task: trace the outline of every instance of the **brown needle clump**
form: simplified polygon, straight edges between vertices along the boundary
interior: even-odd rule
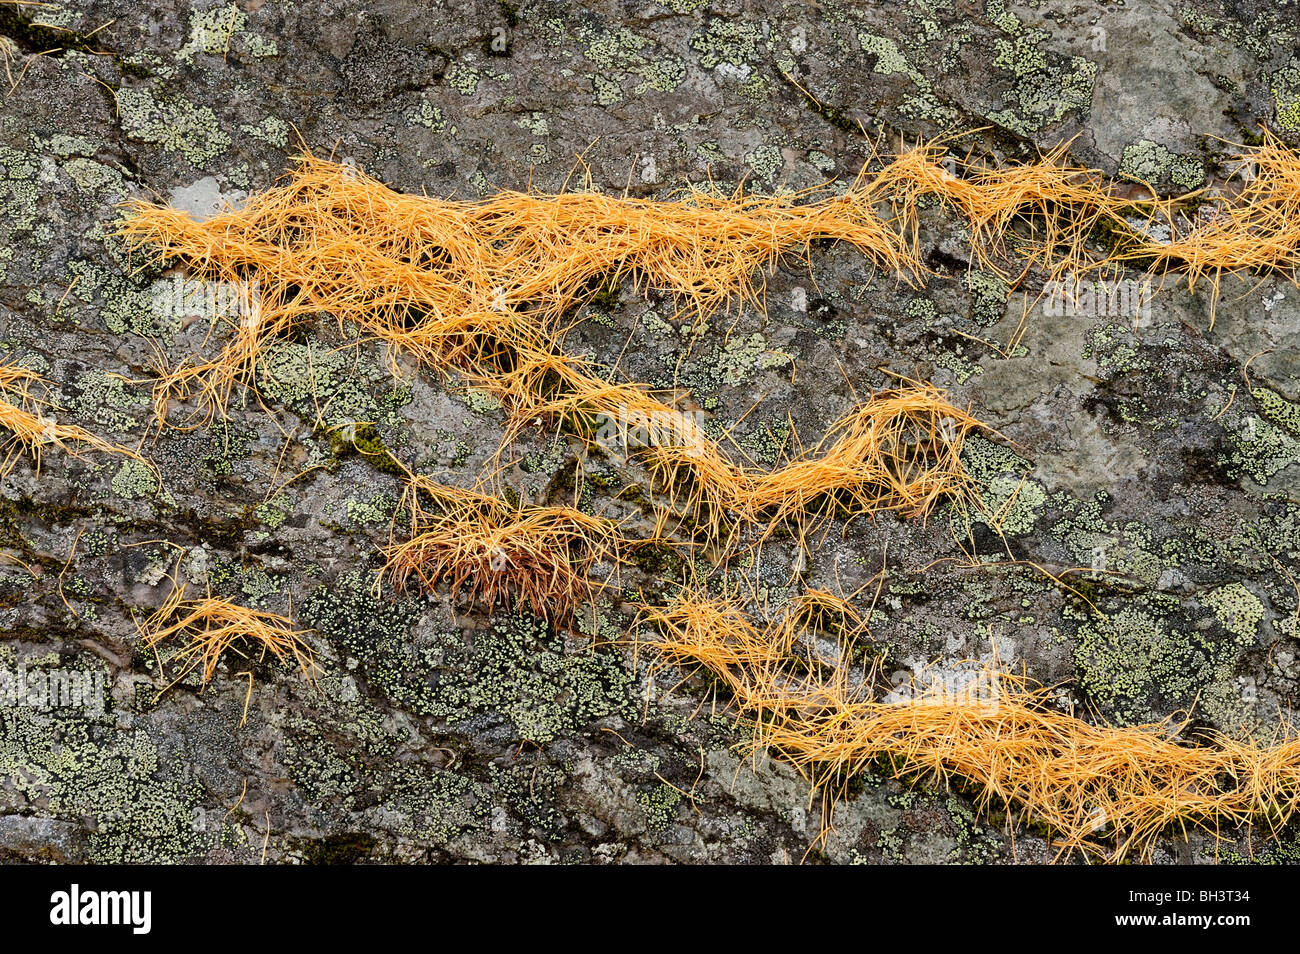
[[[822,441],[770,471],[736,462],[690,418],[636,387],[575,379],[571,391],[530,405],[532,414],[562,422],[568,430],[627,459],[642,462],[669,503],[659,514],[658,535],[663,535],[669,518],[687,519],[708,539],[723,537],[723,527],[763,526],[769,531],[782,524],[816,522],[840,505],[852,516],[899,511],[911,516],[925,516],[943,498],[975,500],[959,457],[968,432],[983,426],[973,415],[951,404],[942,391],[926,385],[879,392],[850,410],[833,425]]]
[[[447,583],[454,600],[464,591],[470,601],[489,608],[514,603],[528,607],[534,614],[565,625],[581,605],[591,601],[599,585],[588,577],[597,562],[618,563],[620,539],[615,523],[568,507],[513,504],[492,495],[440,485],[424,477],[412,477],[403,501],[412,512],[411,536],[404,541],[391,543],[386,549],[384,573],[399,590],[412,585],[431,593],[439,583]]]
[[[745,474],[740,500],[747,514],[776,523],[815,511],[818,500],[833,496],[852,513],[870,515],[897,509],[909,516],[925,516],[944,497],[974,503],[972,484],[959,459],[964,440],[969,431],[984,426],[969,413],[951,405],[940,390],[926,386],[879,393],[855,408],[834,425],[819,445],[775,471]]]
[[[940,143],[918,145],[861,174],[843,194],[814,190],[772,197],[691,190],[672,200],[651,200],[586,193],[551,195],[505,192],[480,201],[451,201],[394,192],[351,167],[304,155],[285,185],[252,197],[244,207],[198,222],[183,211],[144,203],[133,203],[121,232],[133,245],[151,244],[159,258],[180,258],[204,280],[246,286],[257,280],[257,301],[239,309],[232,339],[217,357],[186,362],[160,377],[155,396],[161,417],[170,397],[197,397],[208,413],[222,406],[235,383],[251,381],[264,342],[304,320],[328,313],[437,368],[459,367],[473,385],[495,391],[526,417],[529,401],[546,392],[528,369],[545,360],[549,378],[602,380],[584,361],[561,356],[559,319],[603,284],[629,276],[635,288],[658,287],[675,296],[681,312],[700,321],[735,300],[763,306],[758,276],[782,256],[806,257],[813,241],[850,243],[879,269],[908,278],[924,274],[918,247],[918,208],[923,197],[939,197],[969,222],[973,264],[996,270],[1016,286],[1034,264],[1053,277],[1132,261],[1183,269],[1190,280],[1232,269],[1295,270],[1300,241],[1300,157],[1269,134],[1261,146],[1244,151],[1239,161],[1255,171],[1240,195],[1213,200],[1217,214],[1191,230],[1180,227],[1176,210],[1199,192],[1173,200],[1125,198],[1098,170],[1068,164],[1066,143],[1034,161],[995,168],[947,159]],[[1108,256],[1091,252],[1086,245],[1106,230],[1121,248]],[[1176,233],[1167,243],[1154,238],[1158,227]],[[1025,262],[1017,275],[1006,267],[1017,255]]]

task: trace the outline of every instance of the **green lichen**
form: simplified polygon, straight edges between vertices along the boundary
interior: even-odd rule
[[[624,91],[619,83],[606,77],[597,75],[592,79],[596,105],[607,107],[621,103],[625,97]]]
[[[125,195],[127,187],[121,173],[111,167],[86,158],[74,158],[63,164],[63,170],[82,192],[91,195],[103,193],[111,195]]]
[[[1071,111],[1085,117],[1090,111],[1099,65],[1081,56],[1063,57],[1045,50],[1041,44],[1052,38],[1046,31],[1025,25],[1009,12],[1000,0],[989,0],[985,9],[1006,35],[994,39],[993,65],[1007,72],[1014,83],[1004,107],[987,113],[988,118],[1023,136],[1031,137],[1045,128],[1062,122]]]
[[[374,524],[383,524],[389,522],[397,508],[397,500],[389,493],[379,493],[366,500],[349,498],[346,503],[346,512],[349,520],[355,525]]]
[[[255,608],[263,608],[269,605],[271,600],[283,594],[285,583],[283,574],[269,572],[260,565],[232,565],[233,575],[237,578],[239,595],[248,606]]]
[[[122,88],[117,95],[118,110],[124,132],[132,139],[161,146],[164,150],[181,155],[194,167],[204,170],[231,145],[231,138],[221,127],[214,112],[208,106],[199,106],[176,94],[157,94],[147,88]]]
[[[982,271],[969,271],[962,280],[972,300],[973,318],[979,325],[986,326],[994,324],[1002,317],[1009,299],[1010,289],[1006,281],[994,273]]]
[[[1254,643],[1258,636],[1258,628],[1264,616],[1263,603],[1240,582],[1233,582],[1210,591],[1202,597],[1203,604],[1210,608],[1223,628],[1233,636],[1239,645],[1248,646]]]
[[[493,712],[509,720],[516,737],[541,744],[582,729],[595,720],[614,715],[635,719],[637,698],[631,676],[614,651],[585,647],[567,650],[564,638],[540,621],[522,614],[498,615],[486,629],[428,633],[416,644],[407,631],[419,612],[411,602],[390,603],[373,596],[370,580],[360,573],[345,575],[335,586],[316,590],[301,607],[302,618],[325,638],[337,640],[363,663],[370,679],[399,706],[455,724]]]
[[[1120,175],[1134,180],[1152,184],[1171,183],[1188,191],[1198,188],[1204,183],[1205,168],[1203,163],[1193,158],[1179,155],[1148,139],[1142,139],[1125,147],[1120,164]]]
[[[1126,374],[1138,371],[1149,372],[1153,370],[1150,362],[1139,352],[1132,327],[1116,323],[1109,323],[1092,328],[1088,334],[1088,343],[1085,347],[1083,357],[1095,359],[1100,370],[1111,376]]]
[[[259,123],[241,125],[240,129],[247,135],[281,149],[287,146],[291,128],[289,124],[277,117],[268,116]]]
[[[965,346],[959,342],[952,344],[951,350],[940,349],[936,350],[933,357],[935,365],[948,370],[952,372],[958,384],[965,384],[971,377],[983,373],[984,369],[965,353]]]
[[[206,11],[195,11],[190,14],[188,40],[178,53],[178,59],[184,62],[191,61],[194,53],[201,52],[214,55],[227,53],[235,34],[243,30],[247,23],[247,15],[232,3]]]
[[[650,790],[638,793],[637,798],[645,813],[647,829],[651,834],[663,833],[672,822],[682,798],[682,793],[671,785],[662,784]]]
[[[1253,415],[1247,415],[1238,427],[1229,433],[1231,449],[1221,462],[1228,476],[1247,476],[1260,486],[1266,486],[1270,479],[1291,465],[1300,461],[1300,441],[1286,430]]]
[[[448,127],[440,107],[422,96],[417,105],[408,110],[405,115],[408,125],[421,126],[435,132],[443,132]]]
[[[1257,603],[1228,587],[1217,599],[1225,614],[1232,612],[1236,632],[1218,633],[1181,623],[1179,601],[1159,594],[1135,598],[1116,610],[1105,606],[1106,618],[1090,618],[1080,625],[1075,638],[1074,658],[1081,687],[1101,706],[1105,715],[1121,724],[1136,724],[1156,720],[1177,710],[1186,710],[1199,700],[1201,714],[1225,726],[1237,727],[1241,718],[1241,699],[1232,682],[1235,664]]]
[[[1286,400],[1275,392],[1257,385],[1250,392],[1265,418],[1273,423],[1285,428],[1293,435],[1300,436],[1300,405]]]
[[[124,433],[134,430],[140,421],[132,412],[141,408],[146,402],[145,396],[129,386],[121,377],[104,370],[95,369],[80,376],[75,383],[80,395],[68,405],[79,420],[91,419],[115,431]]]
[[[529,112],[515,121],[515,125],[530,132],[533,136],[546,137],[550,135],[549,121],[545,113],[537,112]]]
[[[54,167],[47,167],[42,164],[38,155],[0,145],[0,201],[3,205],[3,213],[0,217],[0,282],[5,280],[9,264],[14,260],[17,249],[44,246],[54,239],[51,217],[41,214],[39,205],[42,195],[53,185]],[[28,241],[20,243],[19,237],[25,235]]]
[[[862,50],[876,57],[874,72],[884,75],[889,75],[902,73],[911,75],[914,71],[903,53],[898,47],[896,42],[891,38],[861,31],[858,36]]]
[[[1042,485],[1026,476],[1034,469],[1030,463],[1009,450],[978,435],[970,435],[963,444],[961,460],[967,472],[975,482],[980,496],[981,507],[972,509],[971,518],[1009,535],[1022,534],[1032,530],[1039,514],[1048,498]]]
[[[155,472],[143,461],[128,459],[121,464],[111,483],[113,492],[118,496],[127,499],[138,499],[152,497],[158,493],[160,486]]]
[[[71,297],[90,305],[98,304],[100,318],[107,330],[117,335],[129,333],[170,339],[179,328],[183,315],[161,307],[159,303],[172,294],[174,284],[169,280],[158,280],[147,286],[138,285],[120,273],[92,262],[75,261],[67,265],[67,280],[72,289]]]
[[[663,52],[653,40],[625,28],[609,31],[584,26],[578,30],[579,39],[584,43],[583,56],[599,67],[601,72],[590,74],[598,104],[609,106],[622,102],[625,97],[624,82],[633,82],[633,94],[640,96],[650,91],[667,92],[675,89],[686,79],[686,67],[679,57]]]
[[[807,161],[816,169],[821,173],[825,175],[831,175],[834,171],[836,167],[836,163],[833,158],[819,150],[809,150],[806,156]]]
[[[690,47],[699,53],[701,65],[706,69],[712,70],[725,63],[737,68],[745,66],[757,55],[761,34],[757,28],[749,24],[730,20],[716,19],[708,23],[704,31],[694,34],[690,39]]]
[[[254,507],[253,514],[260,522],[272,529],[279,528],[287,518],[291,509],[286,494],[277,494],[274,498]]]
[[[278,339],[268,344],[258,358],[257,377],[259,390],[325,428],[338,430],[354,424],[364,441],[368,439],[363,422],[396,426],[403,421],[397,410],[410,400],[410,387],[390,389],[377,396],[374,392],[381,382],[391,380],[377,364],[364,358],[359,361],[348,352],[310,338],[305,342]]]
[[[791,427],[788,419],[776,421],[760,426],[739,441],[741,447],[752,460],[767,467],[773,467],[777,465],[786,449],[790,439]]]
[[[1300,56],[1293,56],[1288,65],[1280,69],[1273,74],[1270,85],[1275,104],[1277,127],[1292,134],[1300,134]]]
[[[200,853],[209,835],[193,823],[202,792],[176,755],[165,760],[151,734],[142,728],[132,731],[114,730],[115,715],[97,718],[57,710],[45,714],[13,706],[0,713],[0,775],[28,804],[41,806],[40,813],[76,823],[92,823],[87,839],[88,860],[101,864],[167,863],[188,860]]]
[[[480,73],[476,68],[464,63],[458,62],[451,64],[444,79],[449,87],[466,97],[473,96],[477,90],[480,80]]]
[[[784,158],[779,148],[769,143],[756,148],[745,156],[745,161],[759,178],[765,182],[772,183],[784,167]]]
[[[189,20],[189,34],[186,42],[177,53],[177,61],[191,64],[196,53],[218,56],[227,56],[232,52],[245,52],[254,57],[270,57],[279,54],[275,41],[247,31],[248,16],[233,3],[228,6],[220,6],[208,11],[193,11]]]
[[[422,845],[448,845],[462,838],[482,836],[490,828],[493,804],[492,796],[485,786],[474,780],[458,773],[437,768],[418,766],[398,768],[380,806],[386,815],[398,819],[396,827],[398,833]]]
[[[743,336],[738,336],[729,341],[722,352],[717,355],[713,364],[722,384],[733,386],[740,384],[752,374],[760,359],[767,351],[767,341],[759,332]]]
[[[253,432],[237,430],[226,421],[217,421],[212,427],[209,436],[208,452],[201,455],[200,459],[215,476],[227,476],[233,474],[235,462],[243,459],[248,455],[250,441],[254,438]]]
[[[45,147],[53,154],[65,159],[75,156],[93,156],[97,151],[97,146],[92,140],[80,136],[56,133],[45,143]],[[41,148],[41,142],[37,141],[32,144],[37,148]]]

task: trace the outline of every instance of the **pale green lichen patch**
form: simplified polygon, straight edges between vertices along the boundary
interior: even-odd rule
[[[158,493],[160,486],[155,472],[143,461],[128,458],[120,466],[112,481],[112,490],[117,496],[128,499],[140,499],[154,496]]]
[[[1131,327],[1112,322],[1093,327],[1088,334],[1088,343],[1082,356],[1096,360],[1099,369],[1110,376],[1142,371],[1148,372],[1153,370],[1150,362],[1140,351]]]
[[[237,32],[243,30],[247,22],[247,15],[233,3],[228,7],[219,7],[209,11],[195,11],[191,13],[189,24],[189,35],[186,43],[178,52],[178,59],[188,63],[196,51],[211,54],[223,54],[229,51],[231,42]]]
[[[1032,530],[1039,514],[1047,500],[1046,492],[1040,483],[1027,477],[1033,468],[1032,464],[1005,448],[978,435],[970,435],[962,448],[962,462],[967,472],[976,483],[980,496],[980,507],[972,508],[970,515],[975,522],[983,523],[1005,534],[1022,534]]]
[[[208,106],[198,106],[178,94],[156,94],[148,88],[122,88],[117,95],[118,109],[124,131],[130,138],[158,145],[167,151],[181,155],[195,168],[204,169],[230,146],[231,138],[221,127],[214,112]]]
[[[465,392],[464,399],[469,408],[477,414],[494,415],[501,411],[503,407],[502,401],[479,389],[470,388]]]
[[[179,310],[163,307],[161,303],[172,298],[175,286],[172,280],[159,279],[147,286],[138,285],[118,272],[94,262],[74,261],[68,264],[66,281],[71,290],[66,304],[78,301],[88,305],[100,304],[99,314],[105,328],[116,335],[130,333],[170,338],[179,328],[183,316]]]
[[[1256,642],[1259,625],[1264,617],[1263,603],[1240,582],[1233,582],[1210,591],[1202,598],[1202,602],[1213,611],[1221,626],[1235,638],[1239,645],[1248,646]]]
[[[857,35],[859,45],[864,53],[875,58],[873,73],[887,76],[906,75],[916,87],[916,92],[905,96],[899,108],[900,114],[912,118],[919,118],[951,125],[956,118],[955,111],[938,100],[929,78],[916,67],[895,39],[866,31],[859,31]],[[921,32],[908,46],[908,51],[921,62],[929,60],[931,55],[927,47],[930,38]],[[948,51],[955,49],[959,40],[954,37]]]
[[[476,93],[481,77],[478,69],[466,63],[456,62],[450,66],[445,77],[447,85],[462,95],[467,97],[472,96]]]
[[[112,733],[100,720],[56,710],[46,713],[15,707],[0,714],[0,776],[32,805],[40,805],[42,813],[78,822],[89,820],[94,824],[88,836],[88,860],[102,864],[177,862],[191,857],[203,847],[204,832],[193,823],[203,790],[176,765],[165,765],[158,748],[145,731]]]
[[[933,358],[935,365],[952,372],[957,383],[964,384],[972,377],[983,373],[984,369],[967,354],[965,347],[961,342],[954,342],[950,349],[936,349]]]
[[[1135,599],[1116,610],[1104,605],[1105,619],[1090,618],[1080,624],[1075,637],[1074,657],[1081,687],[1102,707],[1104,715],[1124,725],[1156,720],[1178,710],[1187,710],[1198,698],[1204,715],[1225,726],[1238,724],[1242,715],[1242,701],[1233,681],[1235,664],[1247,638],[1238,632],[1221,633],[1182,623],[1177,599],[1155,594]],[[1258,605],[1234,590],[1216,599],[1221,611],[1234,613],[1234,628],[1245,632]]]
[[[722,19],[714,19],[702,31],[693,35],[690,40],[690,47],[699,53],[701,65],[706,69],[712,70],[725,63],[737,68],[746,67],[748,63],[756,57],[762,36],[759,30],[751,24]]]
[[[723,385],[733,386],[743,383],[756,369],[779,367],[789,363],[789,356],[771,351],[763,335],[756,332],[748,335],[734,337],[716,357],[712,363]]]
[[[279,54],[275,41],[247,31],[248,19],[247,14],[232,2],[229,6],[220,6],[208,11],[195,11],[190,14],[188,39],[177,53],[177,61],[190,64],[197,52],[217,56],[225,56],[233,52],[243,52],[255,57],[270,57]]]
[[[1137,520],[1109,521],[1102,513],[1114,498],[1100,490],[1091,500],[1079,501],[1063,491],[1049,496],[1049,505],[1064,515],[1050,527],[1050,532],[1065,548],[1068,560],[1075,566],[1092,569],[1095,575],[1080,576],[1087,586],[1122,579],[1150,588],[1169,589],[1186,582],[1188,573],[1196,574],[1211,567],[1250,558],[1243,552],[1244,539],[1220,541],[1197,526],[1158,538],[1151,527]]]
[[[81,376],[76,382],[80,395],[68,405],[79,419],[92,419],[103,425],[124,433],[134,430],[140,422],[136,414],[147,402],[143,394],[128,386],[122,378],[100,369],[95,369]]]
[[[791,434],[791,422],[787,419],[761,424],[738,441],[739,445],[754,462],[769,467],[776,467],[788,450]]]
[[[121,173],[111,167],[87,158],[74,158],[63,164],[63,170],[82,192],[91,195],[105,194],[114,195],[125,195],[126,185]]]
[[[1237,429],[1229,433],[1231,449],[1223,462],[1227,473],[1231,476],[1246,475],[1261,486],[1266,486],[1271,478],[1300,460],[1300,441],[1288,431],[1254,415],[1247,415]]]
[[[884,75],[904,73],[910,75],[915,80],[920,76],[911,66],[893,38],[862,32],[858,34],[860,45],[863,51],[876,57],[874,72]]]
[[[1285,399],[1275,392],[1264,387],[1256,386],[1250,392],[1266,419],[1285,428],[1294,435],[1300,436],[1300,405]]]
[[[274,116],[268,116],[259,123],[241,125],[240,129],[244,133],[278,148],[283,149],[287,146],[291,127],[288,123]]]
[[[447,128],[447,124],[440,106],[432,102],[426,97],[422,96],[417,104],[406,111],[405,118],[408,124],[414,126],[420,126],[435,132],[444,132]]]
[[[662,833],[672,822],[683,796],[677,788],[666,784],[661,784],[652,789],[638,793],[637,798],[645,813],[647,830],[653,834]]]
[[[1289,64],[1273,74],[1271,81],[1271,91],[1274,98],[1276,113],[1276,122],[1279,128],[1293,134],[1300,134],[1300,56],[1293,56]]]
[[[1071,111],[1085,117],[1090,112],[1098,65],[1084,57],[1049,54],[1042,44],[1052,38],[1046,31],[1022,24],[1000,0],[988,0],[985,10],[1007,35],[994,39],[993,65],[1005,71],[1013,84],[1003,108],[987,113],[990,119],[1023,136],[1031,137],[1045,128],[1062,122]]]
[[[1168,182],[1190,191],[1198,188],[1204,183],[1205,168],[1202,162],[1193,158],[1179,155],[1152,140],[1142,139],[1125,147],[1120,164],[1120,174],[1125,177],[1154,185]]]
[[[972,304],[972,318],[983,327],[994,324],[1002,318],[1009,299],[1010,289],[1006,281],[995,273],[976,270],[967,273],[963,278],[963,282],[971,298]]]
[[[923,783],[917,787],[889,795],[884,806],[875,809],[876,817],[881,817],[880,832],[874,843],[884,861],[892,863],[928,863],[987,864],[996,861],[1002,855],[1002,848],[993,829],[979,824],[975,812],[957,798],[939,791],[930,791]],[[854,848],[849,854],[849,863],[870,864],[872,860]],[[919,818],[935,819],[932,824],[918,825]]]
[[[376,391],[391,380],[376,364],[364,358],[359,359],[350,349],[339,349],[310,338],[305,342],[278,340],[268,343],[258,359],[257,380],[260,392],[284,404],[315,424],[330,430],[361,422],[399,426],[403,421],[398,409],[410,400],[410,387],[387,388],[376,396]]]
[[[784,166],[784,159],[780,149],[776,146],[771,144],[765,144],[758,147],[746,155],[744,159],[759,179],[769,183],[774,182]]]
[[[278,527],[287,519],[291,510],[288,498],[285,494],[281,493],[270,500],[256,506],[253,510],[255,518],[272,530]]]
[[[346,503],[346,511],[348,519],[355,525],[374,524],[383,524],[390,521],[397,507],[397,500],[389,493],[378,493],[366,500],[349,498]]]
[[[55,166],[42,164],[38,155],[0,145],[0,201],[3,205],[3,212],[0,216],[0,282],[5,281],[9,266],[19,248],[44,246],[54,238],[53,224],[49,217],[40,214],[39,203],[44,192],[52,184]],[[25,240],[20,243],[19,236],[24,236]]]
[[[625,84],[631,84],[633,94],[639,96],[651,91],[666,92],[674,90],[686,79],[686,67],[680,58],[663,50],[655,41],[625,28],[606,31],[585,25],[577,33],[583,45],[583,56],[599,68],[599,72],[590,74],[598,105],[614,105],[623,101],[626,95]]]
[[[632,678],[616,654],[607,649],[566,648],[564,639],[539,620],[520,614],[498,614],[487,629],[439,632],[414,644],[406,632],[419,613],[414,603],[381,601],[372,594],[370,581],[362,574],[348,574],[334,587],[319,589],[304,602],[301,615],[325,637],[337,641],[364,663],[370,679],[399,706],[455,724],[492,712],[509,719],[517,738],[542,744],[610,715],[634,718],[637,704]]]

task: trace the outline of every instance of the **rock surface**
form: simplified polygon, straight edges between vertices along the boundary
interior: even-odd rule
[[[0,9],[7,92],[0,113],[0,349],[48,376],[64,418],[149,455],[161,473],[112,456],[22,458],[0,485],[0,668],[29,674],[80,673],[104,686],[104,706],[0,708],[0,858],[51,861],[1000,862],[1049,860],[1055,852],[1041,831],[978,815],[970,795],[866,775],[837,806],[828,838],[803,780],[777,759],[745,760],[734,714],[699,681],[652,669],[625,646],[633,608],[609,597],[569,636],[531,617],[403,597],[372,585],[400,491],[398,479],[330,427],[368,420],[367,440],[421,470],[468,487],[497,452],[505,418],[492,400],[399,360],[395,379],[383,349],[325,323],[263,356],[259,394],[238,394],[225,416],[188,431],[153,427],[149,379],[161,355],[174,362],[201,347],[212,315],[200,296],[171,309],[182,275],[137,269],[109,234],[121,200],[160,197],[200,215],[273,184],[301,147],[350,161],[400,190],[466,198],[531,186],[664,196],[692,181],[792,190],[854,175],[877,144],[966,131],[976,153],[1014,161],[1070,139],[1073,159],[1174,192],[1227,182],[1229,146],[1266,127],[1300,142],[1300,62],[1296,2],[1012,2],[796,3],[687,0],[600,2],[91,0]],[[1295,576],[1300,555],[1300,291],[1279,279],[1225,282],[1212,327],[1209,296],[1167,282],[1146,315],[1055,317],[970,264],[958,222],[933,208],[921,237],[933,278],[913,290],[840,248],[814,248],[810,266],[783,262],[767,279],[767,315],[748,309],[703,329],[677,326],[667,300],[626,287],[593,303],[568,343],[646,383],[686,385],[710,422],[763,465],[815,440],[860,395],[907,378],[936,382],[998,431],[966,451],[1005,536],[949,520],[859,522],[813,550],[806,582],[851,592],[888,567],[871,633],[897,669],[994,655],[1061,689],[1063,702],[1126,725],[1191,712],[1194,725],[1269,738],[1294,707],[1300,658]],[[194,587],[310,625],[323,670],[313,691],[292,670],[231,656],[210,685],[171,682],[138,640],[135,620],[161,605],[174,573]],[[573,500],[596,508],[628,478],[575,445],[537,432],[513,449],[508,483],[530,500]],[[1159,843],[1160,862],[1292,858],[1296,842],[1243,831]],[[787,540],[766,549],[757,573],[775,600],[790,588],[795,550]],[[624,585],[653,587],[681,567],[634,566]],[[1051,578],[1084,567],[1075,590]]]

